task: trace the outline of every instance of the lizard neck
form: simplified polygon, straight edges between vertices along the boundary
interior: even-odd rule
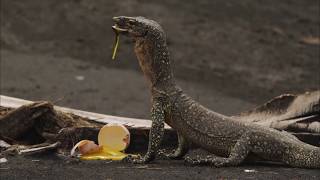
[[[137,38],[135,42],[135,53],[139,61],[139,64],[146,78],[149,83],[150,89],[153,93],[154,90],[167,92],[172,90],[175,86],[174,78],[173,76],[171,64],[170,57],[165,37],[163,33],[159,32],[160,33],[154,33],[145,37],[141,38]]]

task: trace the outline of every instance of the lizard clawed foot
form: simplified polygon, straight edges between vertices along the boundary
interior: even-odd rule
[[[143,164],[147,162],[145,159],[145,158],[140,155],[132,156],[134,155],[127,155],[123,160],[122,158],[122,162],[127,162],[135,164]]]
[[[165,149],[162,149],[158,151],[157,156],[164,159],[169,159],[168,156],[168,154]]]
[[[195,158],[190,158],[192,157],[188,156],[184,158],[184,161],[186,165],[194,166],[199,165],[201,164],[200,160]]]
[[[158,151],[158,156],[164,159],[169,160],[176,159],[174,160],[181,159],[183,158],[178,154],[177,154],[175,150],[174,150],[170,152],[165,152],[167,151],[163,149]]]

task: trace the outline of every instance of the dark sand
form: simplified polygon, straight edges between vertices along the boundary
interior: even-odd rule
[[[111,49],[114,38],[111,28],[111,16],[124,15],[133,16],[140,15],[157,20],[162,24],[167,33],[171,54],[175,62],[175,72],[178,82],[187,93],[207,107],[221,113],[231,115],[251,108],[275,96],[285,93],[299,93],[309,90],[319,89],[320,77],[319,46],[305,42],[306,38],[319,38],[319,0],[298,1],[294,0],[278,1],[265,0],[261,1],[246,0],[240,1],[223,0],[181,1],[175,0],[153,1],[133,0],[111,1],[55,1],[43,0],[25,1],[1,0],[1,94],[32,100],[44,100],[57,101],[58,105],[114,115],[141,118],[149,118],[149,94],[135,57],[130,39],[122,37],[117,61],[111,61]],[[191,167],[184,165],[182,161],[158,161],[148,165],[134,165],[111,162],[72,162],[48,155],[27,157],[8,157],[9,163],[0,164],[0,179],[178,179],[312,179],[319,179],[320,171],[292,168],[276,165],[262,164],[256,165],[252,164],[234,168]],[[256,172],[245,172],[244,169],[254,169]]]

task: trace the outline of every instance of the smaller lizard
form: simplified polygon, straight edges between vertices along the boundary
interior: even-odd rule
[[[134,49],[141,68],[146,78],[149,83],[152,96],[152,108],[151,112],[152,124],[149,136],[148,152],[142,157],[138,158],[128,158],[128,160],[137,163],[147,163],[154,159],[159,150],[164,131],[164,121],[177,131],[178,135],[178,148],[173,154],[169,155],[172,158],[182,158],[187,152],[191,143],[212,153],[212,155],[194,158],[186,157],[186,162],[193,164],[209,164],[217,167],[224,166],[234,166],[238,165],[246,159],[248,155],[254,154],[264,159],[272,161],[279,161],[291,166],[306,168],[320,168],[320,148],[304,143],[291,134],[273,129],[257,125],[243,123],[210,110],[204,107],[185,94],[175,83],[165,34],[162,28],[157,22],[141,17],[129,17],[122,16],[118,17],[114,17],[115,24],[113,27],[118,33],[125,34],[133,38],[135,45]]]

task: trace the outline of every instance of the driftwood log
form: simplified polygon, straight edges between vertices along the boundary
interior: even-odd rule
[[[59,148],[65,150],[71,148],[71,146],[81,139],[91,139],[95,137],[98,131],[103,125],[95,122],[93,122],[88,119],[72,114],[54,110],[53,105],[48,102],[36,102],[30,104],[24,105],[16,109],[3,107],[0,107],[0,138],[10,144],[14,144],[19,145],[23,144],[25,146],[16,146],[13,150],[17,150],[19,153],[28,148],[36,148],[53,144],[59,141]],[[25,145],[32,145],[30,147]]]
[[[320,91],[313,91],[298,95],[286,94],[276,97],[264,104],[254,109],[247,112],[244,112],[239,115],[232,117],[238,120],[247,123],[255,123],[264,126],[280,130],[284,130],[289,132],[296,136],[301,140],[308,143],[319,146],[320,144]]]
[[[50,149],[58,149],[61,153],[69,151],[74,144],[83,139],[89,139],[96,140],[99,129],[107,123],[98,119],[94,120],[86,117],[77,115],[73,113],[58,110],[49,102],[42,101],[27,104],[17,108],[6,107],[1,104],[0,109],[0,153],[4,154],[13,152],[23,154],[27,154],[35,152],[39,152]],[[299,95],[291,95],[287,94],[279,96],[252,110],[232,117],[245,123],[254,123],[280,130],[284,130],[296,136],[303,141],[320,147],[320,90]],[[135,129],[133,125],[128,127],[134,137],[131,146],[139,146],[138,143],[146,145],[148,135],[147,131],[151,124],[147,121],[144,126]],[[173,145],[176,138],[172,129],[166,126],[166,129],[169,135],[164,139]],[[137,120],[140,124],[145,122]]]

